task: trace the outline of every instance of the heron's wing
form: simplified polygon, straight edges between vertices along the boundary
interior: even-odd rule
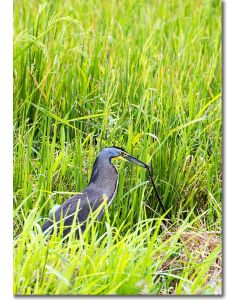
[[[85,229],[85,222],[90,212],[91,211],[95,211],[102,203],[104,199],[104,195],[91,189],[86,188],[83,192],[70,198],[63,203],[56,211],[52,219],[59,224],[61,220],[64,220],[64,227],[68,228],[64,230],[64,235],[71,230],[70,229],[75,217],[77,223],[81,224],[82,231],[86,230]],[[102,208],[97,218],[100,219],[104,212]]]

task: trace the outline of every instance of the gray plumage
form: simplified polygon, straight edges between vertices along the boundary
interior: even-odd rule
[[[75,217],[77,222],[80,226],[82,231],[84,231],[86,227],[86,220],[91,210],[94,211],[101,205],[103,200],[107,199],[108,204],[110,204],[114,197],[117,189],[118,181],[118,174],[116,169],[111,162],[111,158],[119,156],[119,151],[114,148],[104,148],[99,154],[94,164],[92,173],[89,185],[82,192],[77,195],[75,195],[67,200],[55,211],[54,216],[43,225],[42,228],[43,231],[48,231],[52,233],[53,229],[53,224],[55,221],[58,227],[61,219],[63,220],[64,224],[63,237],[71,230],[71,226]],[[104,207],[98,215],[98,219],[100,219],[104,212]],[[77,212],[77,219],[75,216]]]
[[[64,224],[63,236],[70,232],[74,219],[83,232],[86,227],[86,221],[91,211],[95,211],[102,203],[106,198],[108,206],[111,203],[117,190],[118,182],[118,173],[111,161],[114,158],[121,158],[144,168],[149,168],[149,166],[128,154],[127,152],[120,148],[116,147],[110,147],[102,150],[99,154],[93,166],[93,169],[89,184],[82,192],[77,195],[75,195],[67,200],[54,212],[52,217],[42,226],[42,230],[52,233],[54,225],[55,222],[58,228],[62,220]],[[104,208],[102,208],[97,217],[99,219],[101,218],[104,212]]]

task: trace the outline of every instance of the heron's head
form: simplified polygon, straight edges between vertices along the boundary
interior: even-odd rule
[[[109,159],[109,161],[118,159],[130,162],[138,166],[149,169],[149,166],[143,162],[134,157],[127,153],[124,149],[118,147],[112,146],[114,147],[105,148],[101,151],[99,155],[108,159]]]

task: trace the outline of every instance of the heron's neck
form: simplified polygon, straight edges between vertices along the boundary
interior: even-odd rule
[[[113,164],[108,161],[109,160],[104,160],[96,159],[93,169],[93,173],[92,173],[89,186],[93,186],[101,191],[108,197],[112,196],[114,194],[117,187],[118,179],[118,174],[116,169]]]

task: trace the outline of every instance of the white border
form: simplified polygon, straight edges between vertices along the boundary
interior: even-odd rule
[[[225,243],[224,252],[225,261],[224,265],[225,269],[224,278],[224,299],[236,299],[239,293],[239,281],[240,231],[240,164],[240,87],[240,40],[239,36],[240,28],[240,0],[224,1],[225,11],[225,38],[224,42],[225,58],[225,67],[224,71],[225,75],[224,96],[224,166],[224,180],[225,186],[224,199],[225,203],[224,208]],[[1,270],[0,275],[0,299],[12,299],[12,192],[12,83],[12,26],[13,22],[12,11],[12,2],[1,0],[0,13],[0,32],[1,36],[0,71],[0,98],[1,102],[0,113],[1,128],[0,141],[0,168],[1,172],[0,183],[0,190],[1,194],[0,203],[0,234],[1,238],[0,247],[0,256],[1,260],[0,265]],[[82,298],[95,299],[97,297],[80,297]],[[66,299],[70,297],[61,297],[61,299]],[[167,298],[161,296],[161,300]],[[200,297],[194,297],[194,299],[200,299]],[[41,297],[33,297],[37,299]],[[148,297],[140,297],[143,299]]]
[[[0,245],[0,256],[1,260],[0,264],[1,268],[0,274],[0,289],[0,299],[11,299],[12,295],[12,243],[12,184],[13,180],[12,171],[12,166],[13,162],[12,155],[12,28],[13,30],[12,21],[12,2],[1,0],[0,9],[0,32],[1,36],[0,41],[1,41],[0,52],[0,101],[1,99],[0,114],[1,127],[0,134],[0,168],[1,172],[0,183],[0,191],[1,195],[0,200],[0,234],[1,238]]]
[[[224,126],[224,189],[224,264],[224,291],[227,299],[238,299],[240,292],[239,288],[240,252],[239,250],[240,246],[240,188],[240,133],[240,68],[240,40],[239,36],[240,28],[240,1],[225,1],[225,29],[224,48],[225,52],[224,69]]]

